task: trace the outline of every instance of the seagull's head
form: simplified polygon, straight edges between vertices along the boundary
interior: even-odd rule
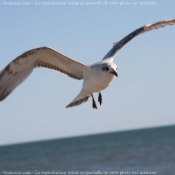
[[[108,72],[110,74],[112,74],[116,76],[117,78],[118,76],[117,69],[117,65],[113,63],[114,64],[110,64],[104,63],[106,64],[103,64],[101,69],[103,70],[101,71]]]

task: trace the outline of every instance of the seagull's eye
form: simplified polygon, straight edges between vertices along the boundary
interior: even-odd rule
[[[110,69],[106,66],[101,68],[103,69],[102,70],[104,71],[108,71]]]

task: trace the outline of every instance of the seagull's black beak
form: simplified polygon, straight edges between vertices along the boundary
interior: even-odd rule
[[[118,77],[118,73],[117,72],[113,70],[114,71],[109,72],[112,74],[116,76],[117,77]]]

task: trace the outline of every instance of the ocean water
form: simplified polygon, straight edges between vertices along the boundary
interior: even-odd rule
[[[175,126],[170,126],[168,127],[164,127],[129,131],[103,134],[89,136],[52,140],[46,141],[12,145],[8,146],[0,146],[0,174],[73,174],[116,174],[120,175],[127,174],[147,174],[170,175],[175,175]]]

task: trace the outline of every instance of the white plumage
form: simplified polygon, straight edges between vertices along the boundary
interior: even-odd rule
[[[101,105],[102,101],[102,97],[100,91],[108,87],[112,80],[113,80],[114,76],[118,76],[117,71],[117,65],[113,63],[113,60],[120,49],[136,36],[145,32],[163,27],[170,25],[175,25],[175,19],[171,19],[169,20],[165,20],[143,26],[137,29],[128,35],[118,42],[114,43],[110,51],[104,56],[103,60],[89,66],[76,61],[48,47],[43,47],[31,50],[26,52],[19,56],[4,68],[0,73],[0,101],[4,100],[12,91],[30,75],[34,68],[39,67],[44,67],[58,71],[68,76],[79,80],[84,79],[82,89],[73,101],[65,107],[71,107],[82,104],[88,100],[92,95],[93,104],[93,108],[98,108],[93,97],[93,92],[99,92],[98,100]]]

